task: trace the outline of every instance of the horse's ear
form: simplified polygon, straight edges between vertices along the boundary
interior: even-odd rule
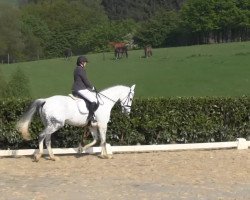
[[[136,85],[135,84],[131,86],[131,90],[134,90]]]

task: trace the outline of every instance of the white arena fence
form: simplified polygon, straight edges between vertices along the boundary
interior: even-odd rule
[[[236,148],[240,150],[244,149],[248,149],[250,146],[250,142],[243,138],[238,138],[237,141],[229,142],[221,142],[201,143],[179,144],[154,145],[145,145],[123,146],[112,146],[109,144],[107,144],[107,148],[108,154],[118,153],[135,152],[147,152],[166,151],[189,150],[221,149]],[[12,150],[8,149],[10,150],[0,150],[0,155],[1,157],[8,156],[28,156],[33,155],[39,150],[37,149],[28,149]],[[78,148],[53,148],[53,153],[58,155],[63,154],[78,154]],[[93,154],[100,153],[101,151],[101,147],[92,147],[85,151],[81,153]],[[48,152],[45,148],[44,153],[44,154],[48,154]]]

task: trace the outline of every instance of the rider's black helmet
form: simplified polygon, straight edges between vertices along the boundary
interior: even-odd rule
[[[87,58],[84,56],[79,56],[77,59],[77,63],[75,63],[79,66],[82,62],[88,62]]]

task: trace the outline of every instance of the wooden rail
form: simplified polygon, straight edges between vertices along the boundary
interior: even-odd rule
[[[145,145],[123,146],[112,146],[109,144],[107,144],[107,148],[108,154],[127,152],[142,152],[161,151],[165,151],[188,150],[217,149],[236,148],[240,150],[243,149],[248,149],[249,146],[250,148],[250,141],[246,141],[246,139],[242,138],[238,138],[237,141],[231,142],[221,142],[201,143],[179,144],[154,145]],[[5,156],[26,156],[33,155],[39,150],[37,149],[21,149],[19,150],[0,150],[0,156],[4,157]],[[78,154],[78,148],[53,148],[53,153],[58,155],[63,154]],[[101,151],[101,147],[92,147],[82,153],[94,154],[102,152]],[[48,152],[45,148],[44,153],[44,154],[48,154]]]

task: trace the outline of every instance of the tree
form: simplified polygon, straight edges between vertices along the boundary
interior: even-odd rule
[[[158,12],[157,12],[155,16],[148,21],[149,22],[142,23],[141,27],[135,35],[135,42],[139,44],[142,47],[148,44],[150,44],[154,47],[159,47],[168,45],[166,43],[166,42],[170,33],[171,34],[178,26],[179,23],[178,18],[178,13],[173,11],[168,11],[162,10]]]
[[[233,30],[238,29],[238,25],[240,24],[242,20],[241,11],[236,5],[235,1],[229,0],[219,0],[221,1],[216,0],[215,3],[216,16],[217,20],[216,22],[218,27],[219,27],[219,31],[217,31],[217,35],[216,35],[218,43],[219,42],[225,42],[234,40],[233,31]]]
[[[37,16],[31,15],[27,12],[23,11],[22,14],[22,32],[24,40],[25,45],[24,52],[25,55],[28,60],[38,59],[44,55],[44,51],[47,45],[47,43],[50,39],[50,32],[48,27],[45,21],[39,17]]]
[[[71,1],[65,0],[54,0],[52,1],[45,0],[41,1],[38,1],[33,4],[23,7],[22,11],[25,13],[25,23],[32,27],[32,31],[33,35],[37,37],[41,43],[41,47],[43,48],[45,56],[48,57],[59,57],[63,55],[65,48],[71,48],[73,52],[77,53],[81,53],[82,49],[82,44],[79,44],[79,37],[80,35],[88,32],[88,30],[101,25],[103,21],[107,21],[107,18],[100,4],[99,0],[92,1],[78,0]],[[46,39],[43,38],[46,36]]]
[[[154,17],[155,13],[162,9],[180,10],[181,6],[185,0],[102,0],[102,4],[110,20],[121,20],[132,19],[138,22],[143,22],[141,21],[149,20],[153,15]]]
[[[205,1],[201,0],[190,0],[182,7],[181,11],[181,15],[182,25],[187,32],[187,35],[189,32],[192,38],[189,39],[194,40],[190,43],[193,44],[207,43],[210,36],[210,33],[215,30],[219,29],[219,28],[216,22],[217,21],[217,17],[215,7],[215,1],[217,0],[209,0]]]
[[[238,23],[237,36],[237,40],[249,40],[250,38],[250,1],[248,0],[239,0],[235,2],[237,7],[240,9],[241,13],[240,12],[241,18],[239,25]]]
[[[109,49],[109,42],[113,41],[120,42],[125,42],[129,43],[128,38],[125,37],[129,35],[130,34],[134,34],[136,27],[136,23],[132,20],[118,20],[120,21],[115,21],[111,22],[105,21],[100,25],[96,26],[94,26],[88,30],[83,33],[79,35],[79,44],[81,44],[81,48],[83,52],[100,52],[105,51]]]
[[[239,37],[246,40],[249,36],[250,16],[249,12],[250,5],[249,1],[245,0],[236,1],[234,0],[209,0],[205,1],[201,0],[188,0],[181,10],[181,16],[183,29],[186,31],[187,35],[190,35],[191,44],[195,44],[215,42],[225,42],[238,40]],[[241,33],[245,33],[242,35]]]
[[[0,3],[0,55],[6,55],[6,58],[8,54],[12,57],[12,61],[15,60],[15,61],[21,58],[22,56],[22,51],[24,47],[21,31],[20,13],[19,9],[9,4]]]

